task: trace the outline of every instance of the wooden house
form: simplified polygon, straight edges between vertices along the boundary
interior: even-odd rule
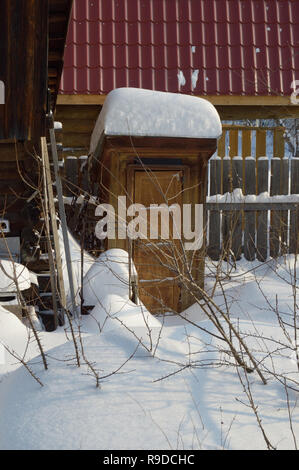
[[[0,5],[0,78],[5,94],[4,104],[0,104],[0,218],[7,222],[6,237],[20,237],[22,230],[34,223],[35,215],[29,202],[31,196],[39,182],[39,167],[36,155],[40,154],[40,138],[46,135],[46,114],[50,109],[54,111],[63,63],[64,47],[72,2],[68,0],[47,0],[33,1],[1,0]],[[47,93],[51,89],[51,96]]]
[[[41,156],[41,138],[47,137],[47,115],[55,110],[56,103],[62,69],[65,43],[72,5],[72,0],[0,0],[0,128],[0,258],[10,260],[12,256],[15,261],[25,264],[32,270],[37,266],[32,263],[32,250],[36,254],[41,248],[42,236],[41,232],[37,235],[36,229],[44,225],[41,199],[38,195],[43,194]],[[50,268],[48,260],[39,269]],[[43,245],[47,246],[46,240]],[[52,296],[51,291],[48,296]]]
[[[299,62],[298,46],[299,42],[299,3],[291,0],[263,1],[247,0],[109,0],[75,0],[65,48],[65,62],[56,109],[56,119],[63,123],[63,137],[67,155],[84,155],[88,153],[91,134],[100,111],[108,93],[115,88],[131,87],[194,95],[209,100],[216,108],[222,120],[298,117],[299,108],[291,98],[296,96],[294,80],[298,80]],[[261,136],[261,146],[265,142]]]

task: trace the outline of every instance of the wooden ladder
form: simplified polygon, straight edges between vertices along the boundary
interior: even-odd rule
[[[42,208],[44,216],[44,225],[43,236],[47,250],[47,262],[48,269],[44,269],[37,274],[40,292],[39,313],[47,331],[52,331],[56,329],[58,325],[63,325],[66,306],[66,297],[64,285],[61,252],[59,237],[58,226],[59,221],[56,213],[53,188],[53,182],[46,138],[42,136],[41,141],[41,150],[43,175],[43,183]]]

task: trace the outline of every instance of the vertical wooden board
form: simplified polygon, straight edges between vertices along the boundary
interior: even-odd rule
[[[78,172],[78,157],[68,156],[65,161],[65,181],[64,188],[66,197],[67,196],[73,196],[78,195],[79,191]]]
[[[291,161],[291,186],[290,190],[291,194],[299,194],[299,158],[292,158]]]
[[[284,158],[285,148],[284,129],[282,128],[275,128],[273,134],[273,156],[275,157]]]
[[[297,211],[291,211],[290,216],[290,233],[289,248],[289,252],[299,254],[299,210],[297,205]],[[290,190],[291,194],[299,194],[299,158],[294,158],[290,160],[291,166],[291,186]]]
[[[225,151],[226,136],[226,132],[224,129],[222,135],[218,141],[217,150],[217,155],[221,157],[224,157],[226,152]]]
[[[268,211],[259,211],[257,219],[257,232],[256,239],[257,237],[256,245],[257,259],[260,261],[264,261],[267,259],[268,251]],[[268,190],[269,168],[269,163],[268,159],[259,159],[257,162],[257,194],[260,194]]]
[[[281,210],[280,213],[281,228],[280,249],[282,255],[288,253],[288,210]],[[280,195],[287,195],[289,191],[289,159],[282,158],[280,162],[281,167],[280,182]]]
[[[243,129],[242,132],[242,157],[244,158],[252,155],[251,142],[252,131]]]
[[[235,261],[239,260],[241,258],[242,250],[242,211],[233,211],[230,215],[230,225],[231,247],[231,251],[233,255]]]
[[[242,247],[242,211],[236,212],[234,211],[231,215],[231,239],[231,249],[234,256],[235,260],[241,259]],[[232,166],[232,190],[239,188],[243,189],[243,161],[242,157],[234,157],[231,162]]]
[[[222,211],[222,250],[225,257],[231,250],[231,237],[230,235],[231,231],[232,219],[229,211]],[[232,192],[232,183],[231,162],[231,158],[227,156],[222,159],[222,190],[223,194],[228,192]]]
[[[89,188],[88,181],[88,174],[87,167],[88,163],[87,162],[88,156],[80,156],[78,160],[79,165],[78,172],[78,184],[80,188],[83,192],[87,192]]]
[[[251,261],[255,259],[255,253],[256,249],[255,240],[255,233],[256,211],[244,211],[244,255],[247,260]],[[244,189],[246,195],[255,195],[256,191],[256,163],[254,158],[250,157],[245,159],[245,176]]]
[[[231,163],[232,167],[231,172],[232,170],[232,189],[241,188],[243,191],[243,161],[242,157],[234,157]]]
[[[268,191],[269,181],[269,162],[268,158],[261,158],[256,161],[256,168],[257,176],[256,180],[257,186],[257,193],[258,195],[264,192]]]
[[[227,156],[222,159],[222,193],[231,192],[232,190],[232,181],[231,162],[231,158]]]
[[[280,211],[273,210],[271,211],[270,228],[270,256],[274,258],[278,257],[280,253],[280,246],[281,228]],[[271,170],[270,193],[271,196],[279,195],[280,191],[281,181],[281,162],[280,158],[272,158],[271,163]]]
[[[232,158],[233,157],[238,155],[238,130],[236,130],[234,129],[229,131],[229,154]]]
[[[119,195],[123,195],[119,183],[119,179],[120,177],[119,172],[120,168],[118,154],[118,153],[114,151],[110,153],[110,157],[109,180],[109,203],[113,206],[115,211],[115,215],[118,215],[118,203],[117,199]],[[113,248],[117,248],[125,242],[124,240],[119,240],[116,236],[114,239],[108,238],[108,247],[109,249]],[[118,230],[117,220],[118,222],[118,217],[116,217],[116,225],[115,223],[116,234]]]
[[[266,155],[266,130],[258,129],[256,132],[256,157],[258,158]]]
[[[221,192],[221,159],[219,158],[214,158],[210,159],[210,195],[214,195],[222,193]]]
[[[245,160],[245,174],[244,189],[245,195],[255,195],[256,193],[256,160],[252,157],[247,157]]]
[[[221,249],[220,242],[220,210],[218,211],[209,211],[209,240],[207,252],[212,260],[219,260],[220,253]],[[212,196],[221,193],[221,162],[220,158],[212,159],[210,161],[210,195]]]

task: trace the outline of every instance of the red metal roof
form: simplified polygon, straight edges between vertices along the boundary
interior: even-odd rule
[[[299,0],[107,0],[75,0],[65,50],[65,63],[61,86],[61,94],[106,94],[116,87],[134,87],[199,95],[291,95],[291,81],[299,78]]]

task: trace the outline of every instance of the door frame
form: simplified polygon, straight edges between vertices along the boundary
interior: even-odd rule
[[[146,170],[153,172],[157,171],[162,172],[175,172],[177,171],[182,173],[183,179],[181,183],[182,191],[182,206],[184,202],[188,202],[186,199],[186,188],[190,187],[190,167],[187,165],[181,164],[183,165],[174,164],[176,165],[167,164],[159,165],[159,164],[147,166],[143,169],[142,165],[134,164],[128,164],[127,167],[127,195],[129,198],[129,203],[131,204],[135,202],[135,174],[138,172],[142,172],[146,173]],[[178,307],[178,311],[180,310],[181,294],[181,288],[178,284],[179,294]],[[130,247],[132,259],[134,262],[134,241]]]

